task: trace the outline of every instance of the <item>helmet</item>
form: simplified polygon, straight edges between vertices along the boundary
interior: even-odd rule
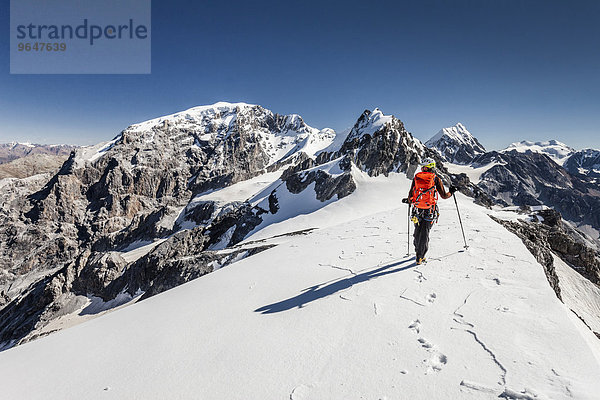
[[[427,168],[432,169],[436,167],[436,163],[434,159],[429,157],[427,158],[425,158],[421,163],[421,167],[423,168]]]

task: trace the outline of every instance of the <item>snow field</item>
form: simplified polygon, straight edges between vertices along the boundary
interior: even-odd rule
[[[75,398],[98,399],[151,399],[174,398],[233,399],[489,399],[502,395],[510,399],[595,399],[600,391],[600,366],[594,355],[599,349],[583,326],[553,294],[542,269],[518,238],[488,217],[488,211],[457,195],[470,248],[465,251],[453,199],[440,200],[441,217],[432,230],[428,264],[417,267],[412,257],[406,257],[407,209],[399,200],[406,196],[410,181],[400,176],[370,178],[353,170],[359,188],[350,196],[303,215],[268,225],[247,240],[255,240],[309,228],[320,228],[305,235],[283,236],[276,247],[240,261],[201,278],[115,312],[0,354],[0,384],[5,398],[52,399]]]

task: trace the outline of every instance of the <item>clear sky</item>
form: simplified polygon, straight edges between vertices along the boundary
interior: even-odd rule
[[[148,75],[9,75],[9,1],[0,2],[0,49],[3,61],[0,66],[0,143],[15,140],[42,143],[90,144],[110,139],[130,124],[216,101],[257,103],[280,114],[298,113],[313,127],[341,130],[352,125],[364,109],[378,108],[401,119],[414,135],[424,141],[446,126],[461,122],[489,149],[503,148],[513,141],[558,139],[576,148],[600,147],[600,1],[509,0],[397,1],[222,1],[152,1],[152,73]]]

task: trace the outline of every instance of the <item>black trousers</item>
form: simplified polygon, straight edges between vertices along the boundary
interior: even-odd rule
[[[423,216],[417,215],[418,223],[415,223],[415,229],[413,234],[416,257],[417,260],[424,257],[428,250],[429,236],[430,231],[434,221],[429,221],[425,220]]]

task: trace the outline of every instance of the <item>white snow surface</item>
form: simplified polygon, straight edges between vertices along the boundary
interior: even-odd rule
[[[148,253],[152,250],[167,239],[163,238],[154,241],[137,241],[131,244],[126,248],[117,253],[122,257],[129,263],[136,261]]]
[[[281,237],[279,245],[156,296],[82,324],[0,353],[0,385],[5,399],[165,399],[495,399],[501,396],[511,399],[597,399],[600,392],[600,341],[554,295],[540,266],[519,239],[487,216],[494,212],[472,204],[471,200],[459,194],[458,201],[470,247],[464,252],[454,201],[440,201],[441,218],[432,230],[428,264],[417,266],[407,254],[407,209],[398,201],[407,194],[410,181],[398,174],[374,178],[356,172],[357,192],[309,213],[269,225],[249,239],[318,227],[309,234]]]
[[[485,165],[476,167],[472,165],[465,165],[450,163],[444,163],[449,172],[457,174],[465,173],[473,184],[478,184],[481,180],[481,176],[486,172],[493,167],[497,165],[503,164],[499,162],[492,162]]]
[[[566,306],[575,312],[579,317],[583,318],[592,330],[600,333],[600,288],[585,278],[558,257],[554,256],[554,264],[559,281],[559,285],[561,288],[561,295]]]
[[[257,105],[239,102],[238,103],[218,102],[211,105],[207,105],[197,106],[183,111],[134,124],[129,127],[132,131],[143,132],[149,131],[152,128],[165,122],[174,122],[187,120],[194,123],[197,119],[201,121],[204,116],[212,116],[224,114],[224,117],[214,125],[219,125],[219,122],[224,125],[229,125],[232,121],[233,117],[232,113],[238,108],[244,109],[254,107]]]
[[[542,141],[538,142],[524,141],[512,143],[506,148],[499,152],[508,152],[514,150],[523,153],[530,151],[545,154],[558,164],[563,165],[566,160],[575,152],[575,150],[563,143],[556,140],[551,140],[547,141]]]

